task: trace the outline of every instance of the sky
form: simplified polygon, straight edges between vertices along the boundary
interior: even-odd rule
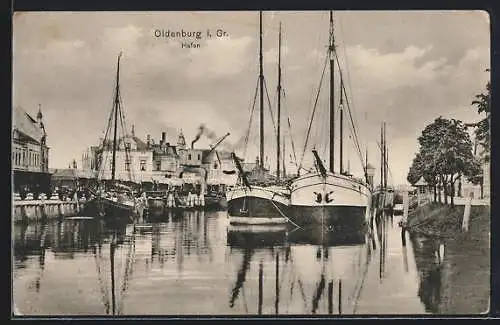
[[[189,144],[203,123],[216,137],[202,136],[196,147],[206,147],[228,132],[232,133],[219,147],[234,151],[252,162],[258,154],[259,98],[251,115],[259,72],[259,12],[31,12],[15,13],[13,20],[13,103],[35,116],[41,103],[50,151],[49,168],[66,168],[74,158],[79,162],[83,151],[103,135],[112,105],[118,52],[122,51],[120,82],[124,111],[129,131],[133,123],[136,136],[146,140],[147,133],[158,142],[164,130],[170,142],[176,142],[178,132],[182,130]],[[369,162],[379,168],[380,154],[377,146],[381,124],[386,122],[390,177],[393,184],[403,184],[418,147],[417,139],[424,127],[439,116],[473,122],[482,118],[471,105],[474,95],[483,91],[490,76],[485,70],[490,67],[490,34],[488,13],[479,11],[334,11],[335,43],[352,115],[363,156],[367,149]],[[285,135],[286,166],[288,171],[296,169],[292,152],[292,138],[298,162],[303,155],[303,167],[311,166],[313,146],[326,160],[328,135],[328,68],[321,87],[319,86],[328,43],[329,15],[327,11],[263,12],[263,66],[267,90],[264,94],[266,163],[275,170],[276,138],[271,115],[276,118],[278,59],[278,35],[280,22],[282,27],[282,131]],[[361,161],[353,144],[347,108],[344,104],[344,167],[360,176]],[[201,39],[156,37],[163,31],[201,31]],[[304,150],[304,142],[318,87],[319,93],[310,138]],[[336,109],[336,169],[339,162],[339,115]],[[337,107],[339,95],[338,84],[340,79],[336,73],[334,85]],[[200,48],[182,48],[181,43],[198,43]],[[219,38],[215,33],[218,29],[227,33]],[[248,146],[244,141],[250,124]],[[206,37],[209,29],[213,37]]]

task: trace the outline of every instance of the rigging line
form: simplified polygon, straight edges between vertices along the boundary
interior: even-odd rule
[[[350,74],[349,69],[348,55],[346,53],[346,48],[343,33],[342,21],[340,17],[339,16],[338,22],[339,20],[339,26],[341,37],[341,41],[343,45],[342,47],[343,57],[345,61],[346,71],[348,87],[350,89],[350,93],[352,98],[351,103],[352,101],[352,106],[353,114],[356,115],[354,101],[354,96],[351,95],[353,87],[352,89]],[[356,120],[355,119],[356,125],[357,123],[356,128],[360,129],[359,128],[358,121]]]
[[[272,107],[268,90],[267,85],[266,79],[264,77],[264,86],[268,102],[268,106],[271,117],[271,119],[273,126],[275,134],[275,135],[277,134],[276,123],[274,119],[274,115],[272,109]]]
[[[390,178],[394,181],[393,175],[390,167],[388,163],[389,162],[386,162],[386,166],[387,166]],[[380,142],[376,141],[376,143],[379,149],[382,150],[382,148]]]
[[[109,297],[109,293],[107,289],[107,286],[102,277],[101,266],[100,261],[97,254],[97,249],[94,245],[94,256],[96,264],[98,279],[100,285],[100,289],[102,296],[102,301],[105,308],[106,315],[107,314],[109,314],[110,306]]]
[[[253,113],[254,115],[256,101],[259,87],[259,79],[261,78],[257,78],[257,81],[254,95],[253,102],[252,107],[251,105],[251,110],[247,132],[244,143],[244,152],[243,157],[245,158],[247,153],[249,137],[250,136],[251,126],[253,118]]]
[[[302,165],[309,138],[310,133],[312,125],[314,119],[314,115],[316,110],[320,92],[325,73],[328,60],[328,56],[325,56],[325,60],[323,69],[319,84],[317,93],[310,120],[309,125],[307,131],[302,154],[300,163],[299,166],[299,170],[302,166]]]
[[[101,166],[96,170],[96,174],[97,178],[102,177],[103,177],[104,171],[102,167],[102,162],[104,154],[105,148],[107,147],[107,143],[106,143],[113,121],[114,105],[113,105],[109,115],[108,121],[103,140],[101,151],[99,155],[98,154],[98,159],[101,160]],[[106,162],[107,160],[107,154],[105,160]]]
[[[346,91],[345,84],[342,83],[341,86],[343,90],[343,94],[345,99],[346,99],[347,108],[348,108],[349,117],[352,127],[354,134],[354,138],[357,151],[358,149],[359,156],[361,159],[363,169],[366,173],[366,166],[364,166],[363,161],[361,149],[358,139],[358,137],[352,115],[351,109],[350,102],[346,94]],[[334,51],[334,57],[335,57],[341,78],[343,78],[342,76],[342,72],[340,66],[340,65],[336,51]]]
[[[356,127],[352,116],[352,112],[351,112],[349,99],[348,99],[346,94],[345,85],[343,84],[342,86],[344,90],[344,97],[346,100],[349,116],[350,121],[352,126],[353,137],[354,139],[354,143],[358,152],[358,154],[361,160],[362,163],[363,161],[363,157],[358,135],[356,131]]]
[[[125,146],[125,156],[127,160],[127,157],[130,164],[128,170],[127,169],[128,173],[129,180],[135,183],[135,174],[132,167],[131,169],[130,166],[132,164],[131,153],[131,148],[127,148],[127,146]],[[122,126],[122,133],[123,139],[126,139],[127,137],[126,121],[124,115],[122,102],[121,104],[121,97],[120,99],[120,119]]]
[[[123,308],[123,300],[126,294],[126,291],[128,287],[128,282],[129,276],[131,276],[133,272],[133,268],[135,261],[135,228],[133,231],[132,239],[130,239],[129,244],[129,248],[126,261],[125,272],[123,281],[122,286],[121,295],[119,304],[118,313],[120,313]]]
[[[286,105],[284,105],[284,110],[286,110],[287,114],[287,120],[289,131],[289,135],[292,147],[292,151],[295,162],[296,168],[298,165],[298,163],[296,155],[295,143],[294,142],[292,130],[290,118],[288,114],[288,106]],[[286,94],[284,90],[283,91],[283,100],[285,104],[286,102]]]

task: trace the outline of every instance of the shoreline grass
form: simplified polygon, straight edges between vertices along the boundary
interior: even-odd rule
[[[480,314],[489,312],[489,304],[491,285],[490,254],[490,206],[472,206],[469,221],[469,229],[466,233],[461,229],[464,210],[464,206],[457,206],[453,207],[442,204],[432,203],[418,208],[408,216],[407,230],[411,233],[429,238],[437,239],[445,245],[444,260],[436,266],[440,274],[440,279],[435,286],[434,290],[439,290],[440,292],[436,301],[436,314]]]

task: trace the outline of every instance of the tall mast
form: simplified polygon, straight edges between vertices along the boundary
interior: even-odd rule
[[[344,172],[343,167],[343,80],[341,75],[340,86],[340,113],[340,136],[339,134],[340,142],[340,154],[339,158],[340,164],[340,168],[339,172],[342,173]]]
[[[114,109],[114,125],[113,144],[112,167],[112,181],[116,180],[115,179],[116,163],[116,159],[117,133],[118,111],[120,103],[119,82],[120,59],[122,54],[122,53],[121,51],[118,57],[117,69],[116,82],[115,90]]]
[[[329,166],[330,172],[334,173],[334,55],[335,51],[334,36],[333,17],[333,13],[334,12],[330,11],[330,42],[329,46],[330,64],[330,134],[329,139],[330,149]]]
[[[383,179],[384,175],[383,170],[384,159],[383,142],[384,142],[383,135],[383,125],[381,125],[380,134],[380,146],[381,156],[380,175],[381,176],[380,183],[380,187],[382,190],[383,186]]]
[[[277,89],[278,93],[277,116],[277,177],[279,180],[280,176],[280,139],[281,133],[280,129],[281,111],[281,23],[280,21],[279,30],[278,55],[278,85]]]
[[[283,178],[286,178],[286,169],[285,160],[286,154],[285,156],[286,151],[285,150],[285,146],[286,142],[284,140],[283,142],[283,147],[282,162]]]
[[[262,19],[262,11],[260,11],[259,16],[260,36],[259,34],[260,39],[259,54],[259,62],[260,72],[259,76],[260,88],[260,157],[259,162],[262,169],[264,168],[264,100],[263,93],[264,85],[263,62],[263,54],[262,50],[263,44]]]
[[[384,150],[384,188],[387,188],[387,171],[388,173],[387,166],[387,153],[386,134],[386,124],[384,121],[383,126],[383,136],[384,142],[383,146]]]
[[[364,172],[365,180],[368,184],[368,172],[367,174],[368,166],[368,145],[365,150],[365,165]]]

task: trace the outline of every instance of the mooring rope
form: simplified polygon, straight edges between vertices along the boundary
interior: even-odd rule
[[[295,223],[282,212],[280,208],[276,205],[272,199],[268,199],[273,205],[280,214],[281,215],[289,222],[295,226],[303,230],[304,229]],[[276,196],[276,192],[273,196],[273,199],[275,194]]]

